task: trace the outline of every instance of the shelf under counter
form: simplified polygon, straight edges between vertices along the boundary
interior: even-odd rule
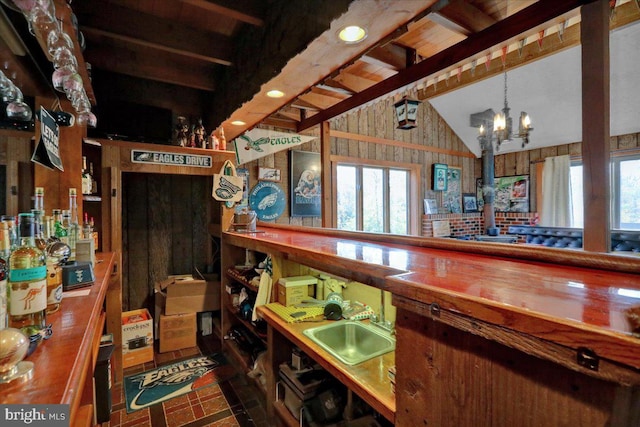
[[[7,384],[0,384],[0,404],[70,404],[71,425],[84,412],[80,409],[91,406],[92,389],[88,389],[92,381],[96,334],[101,334],[105,319],[103,308],[115,259],[115,253],[96,253],[97,263],[94,273],[96,279],[91,286],[72,291],[77,295],[82,290],[89,291],[88,295],[70,297],[68,292],[64,297],[59,311],[47,316],[47,323],[52,324],[53,334],[50,339],[43,341],[35,351],[26,360],[34,363],[33,377],[27,381],[17,380]]]
[[[303,330],[332,322],[333,321],[287,323],[277,314],[265,306],[259,306],[258,312],[271,328],[280,334],[294,345],[299,347],[305,354],[314,360],[328,372],[361,398],[376,411],[390,421],[394,423],[396,407],[395,396],[391,389],[391,384],[388,375],[389,368],[395,365],[395,353],[391,352],[353,366],[343,364],[303,334]],[[273,343],[269,342],[269,346]]]

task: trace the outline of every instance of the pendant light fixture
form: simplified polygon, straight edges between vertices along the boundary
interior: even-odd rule
[[[504,106],[500,113],[495,114],[490,130],[481,123],[479,129],[481,144],[483,139],[495,140],[496,144],[496,151],[498,151],[502,143],[507,141],[511,141],[515,138],[522,139],[522,149],[528,144],[530,132],[534,130],[531,126],[531,120],[528,114],[523,111],[520,114],[517,134],[513,132],[513,121],[509,114],[510,109],[508,106],[507,92],[508,88],[507,83],[507,74],[505,70],[504,75]]]

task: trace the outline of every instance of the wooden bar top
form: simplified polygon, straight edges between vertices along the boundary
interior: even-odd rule
[[[303,334],[304,330],[330,323],[333,321],[287,323],[278,315],[267,307],[259,306],[258,311],[262,318],[290,341],[297,346],[306,354],[314,359],[327,371],[351,390],[355,392],[378,412],[390,421],[394,422],[396,409],[395,396],[391,389],[388,373],[389,368],[395,365],[395,355],[393,351],[353,366],[343,364],[325,350]]]
[[[557,264],[420,246],[423,239],[405,239],[376,235],[372,241],[367,234],[345,233],[335,231],[280,227],[258,227],[258,233],[224,232],[226,242],[266,252],[277,251],[289,259],[337,274],[341,272],[349,279],[356,280],[388,290],[394,295],[425,304],[437,303],[440,308],[464,315],[574,349],[585,347],[602,357],[636,369],[640,369],[640,337],[634,336],[624,314],[625,309],[640,305],[640,269],[633,273]],[[505,251],[523,246],[494,243],[481,243]],[[564,257],[573,252],[556,250]],[[623,261],[633,266],[638,260]]]
[[[30,404],[69,404],[72,421],[79,406],[87,369],[90,363],[94,340],[94,332],[99,324],[110,276],[115,258],[113,253],[96,253],[97,264],[94,270],[95,282],[89,287],[81,288],[77,290],[90,290],[87,296],[63,297],[60,310],[47,316],[47,324],[52,324],[53,333],[49,340],[42,341],[34,353],[25,359],[34,363],[33,378],[27,381],[16,381],[6,384],[0,384],[0,403],[5,404],[13,403]]]

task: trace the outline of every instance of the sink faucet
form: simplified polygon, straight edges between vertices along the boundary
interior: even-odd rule
[[[371,316],[371,323],[376,326],[381,328],[387,331],[393,335],[395,332],[395,328],[393,322],[385,320],[385,291],[381,288],[380,293],[381,297],[379,314],[377,315],[375,314]]]

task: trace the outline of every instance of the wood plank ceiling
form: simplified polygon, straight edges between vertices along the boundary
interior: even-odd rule
[[[346,13],[336,18],[329,29],[288,62],[276,76],[262,84],[261,90],[220,121],[230,139],[261,123],[301,131],[365,103],[444,73],[455,73],[473,61],[481,60],[507,43],[534,39],[539,34],[579,16],[579,6],[594,0],[354,0]],[[218,79],[225,67],[233,66],[232,53],[239,34],[249,27],[263,27],[270,2],[259,0],[92,0],[73,2],[72,7],[79,20],[79,27],[86,39],[85,59],[97,69],[199,90],[216,96]],[[340,26],[354,23],[365,25],[369,35],[362,43],[346,46],[337,41],[336,32]],[[266,90],[277,88],[285,92],[285,96],[278,99],[266,98]],[[239,126],[231,125],[232,120],[241,120],[247,124]],[[238,69],[239,78],[251,78]],[[527,61],[536,59],[534,54]]]

